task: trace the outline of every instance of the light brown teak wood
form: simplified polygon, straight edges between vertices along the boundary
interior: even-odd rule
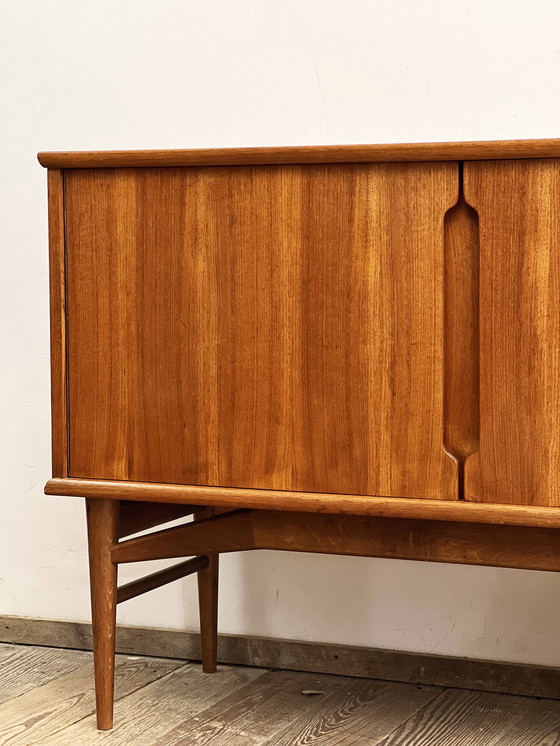
[[[48,171],[49,248],[50,303],[51,309],[50,328],[51,348],[51,400],[52,422],[52,472],[54,477],[63,478],[68,475],[67,411],[66,368],[67,363],[66,330],[66,302],[64,192],[64,176],[61,170],[53,169]]]
[[[560,157],[560,139],[529,140],[383,144],[241,148],[174,150],[68,152],[44,152],[39,154],[41,165],[50,168],[162,167],[179,166],[254,165],[318,163],[341,163],[447,161],[486,159]]]
[[[76,171],[66,173],[70,472],[73,477],[319,492],[453,499],[457,496],[456,463],[443,449],[443,367],[441,339],[443,332],[443,216],[457,198],[457,165],[441,163]]]
[[[560,528],[560,511],[554,507],[522,505],[516,494],[512,495],[510,504],[493,504],[477,502],[374,497],[363,495],[344,495],[249,489],[240,489],[119,481],[62,479],[52,479],[45,485],[46,494],[106,498],[125,501],[140,501],[137,509],[141,514],[145,510],[141,501],[150,501],[165,503],[197,503],[201,506],[214,505],[232,509],[241,507],[306,512],[330,513],[337,515],[355,515],[496,524]],[[133,512],[134,508],[131,504],[128,511]]]
[[[463,191],[463,181],[461,168],[458,201],[446,214],[444,224],[444,306],[445,328],[443,361],[445,376],[444,445],[458,460],[458,488],[460,500],[464,498],[464,468],[466,459],[479,448],[479,353],[479,227],[477,214],[465,201]]]
[[[89,555],[93,640],[95,667],[96,704],[99,729],[111,729],[113,722],[114,678],[117,592],[117,565],[110,554],[118,536],[118,516],[119,504],[110,500],[87,499],[86,503]]]
[[[505,161],[470,163],[465,166],[465,198],[479,212],[480,224],[480,449],[466,463],[466,495],[469,500],[509,503],[514,489],[519,502],[536,505],[560,506],[560,251],[560,160],[554,159],[528,161]]]
[[[116,603],[193,572],[198,572],[204,671],[216,668],[218,557],[221,552],[263,549],[323,552],[559,571],[560,486],[560,266],[556,247],[559,238],[560,140],[217,150],[40,154],[49,169],[53,431],[53,475],[46,492],[87,497],[98,718],[100,729],[112,724],[115,611]],[[117,565],[122,562],[196,555],[197,559],[117,588]],[[196,522],[129,539],[125,536],[194,514]]]
[[[505,526],[422,520],[305,514],[266,510],[238,510],[200,523],[165,529],[148,536],[137,537],[113,546],[111,553],[113,561],[121,563],[183,556],[187,545],[192,553],[205,554],[210,547],[221,553],[260,549],[266,549],[443,562],[553,571],[560,570],[560,533],[558,529]]]

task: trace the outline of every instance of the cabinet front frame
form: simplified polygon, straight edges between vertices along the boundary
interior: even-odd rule
[[[560,158],[560,140],[499,143],[440,144],[416,146],[371,146],[371,151],[349,146],[345,157],[344,147],[328,152],[323,149],[315,155],[312,148],[305,154],[290,148],[281,154],[278,149],[229,156],[233,151],[212,151],[210,155],[195,151],[162,151],[157,154],[104,153],[90,154],[41,154],[40,161],[48,167],[51,323],[52,435],[52,478],[44,490],[50,494],[168,502],[195,502],[199,504],[271,508],[267,491],[211,488],[189,485],[145,484],[124,481],[112,482],[95,479],[77,480],[68,477],[68,447],[65,256],[64,225],[64,168],[166,165],[187,165],[189,159],[198,164],[222,162],[337,162],[415,160],[475,160],[513,158]],[[309,494],[274,491],[274,509],[279,510],[355,514],[435,520],[558,528],[560,524],[559,508],[528,505],[518,502],[496,504],[440,500],[436,501],[334,494]]]

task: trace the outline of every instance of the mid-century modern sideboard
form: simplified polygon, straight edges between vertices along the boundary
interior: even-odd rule
[[[40,162],[49,169],[53,475],[46,493],[85,497],[87,507],[98,720],[102,730],[112,726],[116,604],[179,577],[198,572],[204,671],[216,668],[218,555],[223,552],[270,549],[411,559],[560,571],[560,140],[536,141],[119,152],[41,153]],[[117,588],[118,563],[191,556],[173,568]],[[157,526],[184,516],[184,523],[165,530]]]

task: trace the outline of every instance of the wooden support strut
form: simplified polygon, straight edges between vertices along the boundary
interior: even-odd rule
[[[176,527],[154,532],[148,535],[126,540],[115,545],[112,550],[112,560],[117,563],[124,563],[157,559],[167,559],[183,557],[187,554],[194,555],[238,551],[254,548],[252,516],[255,511],[239,510]]]
[[[266,549],[443,562],[512,568],[560,571],[560,530],[553,528],[519,527],[488,524],[468,524],[457,522],[297,513],[293,512],[256,510],[241,510],[121,542],[113,547],[112,560],[119,563],[184,556],[186,552],[199,554],[218,553],[256,549]]]
[[[117,589],[117,603],[120,603],[184,577],[206,569],[209,564],[209,557],[202,555],[149,575],[133,581],[121,586]]]

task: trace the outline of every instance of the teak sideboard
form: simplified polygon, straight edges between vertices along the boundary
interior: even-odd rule
[[[221,552],[271,549],[398,558],[560,571],[560,140],[536,141],[119,152],[41,153],[39,159],[49,170],[53,478],[46,485],[47,494],[85,497],[87,508],[98,725],[103,730],[112,726],[116,603],[186,575],[198,573],[204,671],[216,668],[218,557]],[[118,588],[118,563],[191,556],[174,567]],[[183,524],[161,530],[161,524],[191,515]]]

